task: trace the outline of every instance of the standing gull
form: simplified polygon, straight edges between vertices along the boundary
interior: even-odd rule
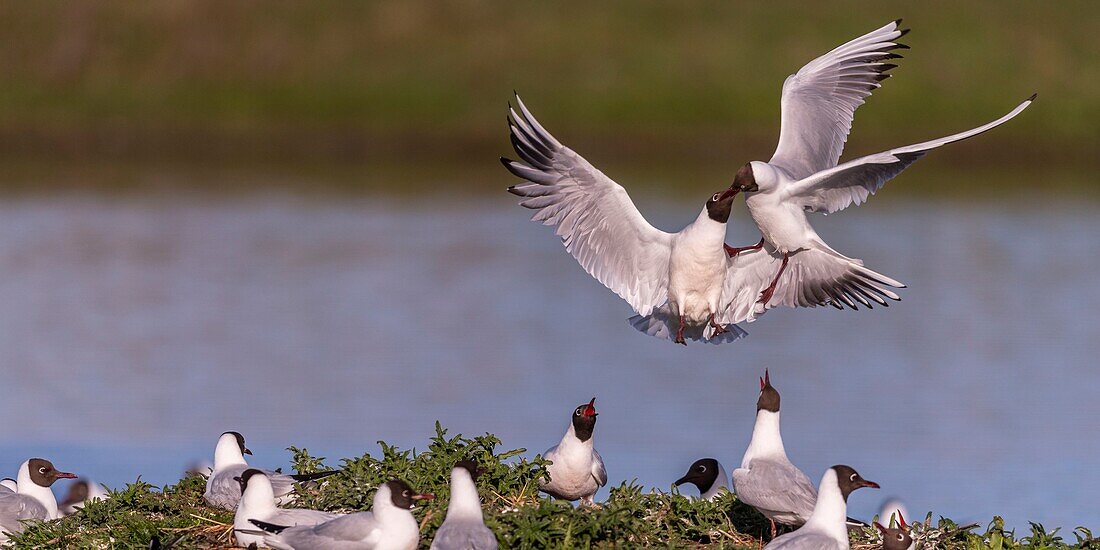
[[[496,536],[485,524],[475,479],[483,472],[472,460],[461,460],[456,463],[451,473],[450,496],[445,520],[436,533],[431,545],[431,550],[495,550],[499,547]]]
[[[746,206],[764,238],[755,247],[727,248],[729,255],[762,249],[781,261],[778,268],[769,275],[770,282],[758,297],[757,312],[776,306],[807,307],[828,304],[838,309],[887,304],[883,297],[900,301],[900,296],[884,287],[904,288],[904,284],[864,267],[863,262],[836,252],[815,232],[807,216],[808,212],[832,213],[863,202],[887,182],[933,149],[978,135],[1012,119],[1031,104],[1035,94],[997,120],[960,133],[859,158],[837,165],[857,108],[889,75],[887,71],[897,66],[887,61],[901,57],[891,51],[905,46],[894,42],[908,31],[898,29],[899,20],[848,42],[807,64],[784,81],[781,104],[781,126],[779,142],[770,162],[752,161],[739,168],[732,185],[746,191]]]
[[[700,492],[700,499],[707,500],[712,500],[723,492],[728,491],[728,478],[723,466],[714,458],[704,458],[696,461],[690,466],[686,474],[673,483],[677,486],[690,483],[696,486]]]
[[[278,525],[258,520],[251,520],[252,523],[267,533],[264,538],[264,545],[279,550],[414,550],[419,542],[419,525],[410,511],[417,500],[429,500],[435,497],[430,494],[417,494],[405,483],[399,480],[393,480],[382,485],[375,494],[371,511],[350,514],[313,526],[297,526]]]
[[[607,483],[607,475],[603,460],[593,446],[593,433],[597,415],[594,405],[595,397],[589,403],[580,405],[574,410],[569,427],[559,444],[549,449],[542,456],[553,463],[547,467],[550,481],[540,480],[539,489],[554,497],[570,501],[581,500],[581,505],[592,505],[597,491]]]
[[[21,533],[25,527],[22,521],[33,520],[45,521],[59,518],[60,514],[55,496],[50,488],[57,479],[69,479],[77,477],[71,473],[58,471],[50,461],[39,458],[33,458],[24,462],[20,467],[17,477],[17,489],[13,492],[0,492],[0,543],[8,542],[8,535]]]
[[[215,449],[213,470],[207,480],[204,497],[207,503],[213,506],[229,510],[236,510],[241,497],[241,485],[237,480],[249,466],[243,456],[253,454],[245,445],[243,436],[239,432],[229,431],[220,436]],[[270,480],[277,503],[283,505],[293,501],[294,483],[315,480],[338,473],[338,471],[329,471],[306,474],[287,475],[271,470],[261,470]]]
[[[851,492],[862,487],[879,488],[878,484],[864,479],[851,467],[844,465],[836,465],[827,470],[821,480],[819,495],[810,518],[802,527],[793,532],[777,537],[763,548],[770,550],[849,550],[849,539],[847,521],[847,499]]]
[[[743,457],[741,466],[732,473],[734,487],[739,499],[755,508],[771,521],[773,538],[776,531],[775,523],[797,526],[807,522],[813,512],[817,496],[817,490],[807,476],[790,462],[786,455],[780,431],[780,395],[770,382],[770,373],[766,370],[764,378],[760,378],[760,393],[758,397],[756,419],[750,443]]]

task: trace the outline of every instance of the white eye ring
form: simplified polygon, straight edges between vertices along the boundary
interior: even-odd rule
[[[39,470],[40,473],[42,474],[46,474],[46,470],[47,471],[45,467],[41,467]]]
[[[899,533],[897,536],[897,540],[900,541],[904,541],[904,535]]]
[[[720,196],[718,193],[715,193],[712,197],[712,201],[716,202],[719,200]]]
[[[855,481],[857,477],[857,474],[853,473],[850,477],[850,481]]]
[[[705,472],[706,470],[706,466],[704,465],[700,465],[699,467],[699,471],[701,472]]]

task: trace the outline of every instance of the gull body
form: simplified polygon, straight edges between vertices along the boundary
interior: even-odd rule
[[[811,517],[817,498],[817,490],[807,476],[790,462],[786,454],[780,430],[780,396],[771,383],[768,371],[760,381],[761,390],[758,398],[756,418],[751,441],[743,457],[741,466],[732,473],[733,483],[740,500],[754,507],[775,524],[802,525]]]
[[[589,403],[578,406],[573,413],[571,423],[559,444],[549,449],[542,456],[553,463],[547,467],[549,473],[550,481],[540,480],[539,485],[540,490],[556,498],[573,501],[580,500],[583,506],[593,504],[596,492],[607,483],[607,474],[602,458],[594,448],[593,432],[597,414],[594,407],[595,397]]]
[[[382,485],[375,494],[371,511],[349,514],[317,525],[292,527],[272,524],[258,520],[250,520],[253,524],[265,531],[264,544],[278,550],[414,550],[419,542],[419,525],[410,510],[416,500],[430,499],[433,495],[423,494],[414,494],[407,484],[395,480]]]
[[[219,438],[215,450],[213,470],[207,480],[204,497],[207,503],[213,506],[229,510],[236,510],[241,497],[241,485],[234,479],[241,476],[250,467],[244,458],[245,454],[253,454],[245,445],[243,436],[237,432],[225,432]],[[276,501],[280,506],[294,501],[294,483],[314,480],[338,473],[337,471],[320,472],[312,474],[300,474],[288,475],[271,470],[261,469],[272,485]]]
[[[23,521],[32,520],[46,521],[59,518],[60,514],[55,496],[50,488],[57,479],[76,478],[74,474],[58,471],[47,459],[33,458],[21,464],[17,477],[17,491],[0,493],[0,543],[8,541],[8,534],[21,533],[24,528]]]
[[[273,488],[268,477],[260,469],[246,469],[237,479],[242,488],[242,495],[234,517],[234,524],[237,546],[246,548],[254,543],[261,547],[264,543],[264,535],[255,533],[255,526],[249,521],[254,519],[278,525],[289,526],[316,525],[336,518],[344,514],[308,509],[278,508]]]
[[[62,516],[70,515],[82,508],[85,503],[94,501],[107,499],[110,496],[103,486],[87,479],[81,479],[70,485],[67,493],[59,505],[59,511]]]
[[[688,472],[674,483],[677,487],[687,482],[695,485],[700,491],[699,499],[706,500],[712,500],[724,492],[729,492],[728,475],[718,460],[711,458],[704,458],[696,461],[689,467]]]
[[[889,304],[883,299],[901,300],[897,294],[885,287],[904,288],[902,283],[864,267],[863,262],[835,251],[815,232],[806,213],[813,212],[832,213],[863,202],[886,183],[932,149],[978,135],[1010,120],[1029,106],[1035,95],[995,121],[960,133],[859,158],[838,165],[856,110],[896,65],[887,62],[901,57],[891,51],[908,47],[895,42],[908,31],[899,28],[900,19],[846,43],[807,64],[784,81],[781,105],[782,117],[779,144],[769,162],[751,161],[740,168],[734,179],[734,186],[754,188],[744,195],[749,212],[763,237],[764,250],[782,262],[758,300],[763,309],[779,306],[810,307],[827,304],[839,308]],[[807,277],[817,278],[808,284]]]
[[[481,472],[475,463],[463,460],[457,463],[451,474],[450,495],[446,518],[436,533],[431,545],[431,550],[497,550],[498,542],[493,532],[485,525],[480,501],[475,480]]]
[[[763,547],[768,550],[847,550],[850,548],[847,523],[847,498],[853,490],[863,487],[879,488],[876,483],[865,480],[850,466],[838,465],[828,469],[822,478],[816,504],[810,517],[803,526],[796,530],[773,539],[770,543]]]

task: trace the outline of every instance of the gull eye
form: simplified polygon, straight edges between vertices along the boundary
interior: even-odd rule
[[[699,468],[699,472],[705,472],[706,470],[706,469],[705,465],[700,465]]]
[[[711,201],[715,202],[719,201],[720,196],[719,193],[715,193],[712,197]]]
[[[902,534],[898,534],[897,536],[897,540],[900,541],[904,541],[904,535]]]
[[[850,477],[850,481],[856,481],[858,474],[853,473]]]
[[[406,490],[404,491],[403,491],[402,495],[406,497],[410,496],[410,491]]]
[[[41,467],[40,466],[39,471],[41,474],[46,474],[47,470],[45,467]]]

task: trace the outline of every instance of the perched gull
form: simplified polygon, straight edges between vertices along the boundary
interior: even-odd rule
[[[776,523],[795,526],[801,525],[809,519],[813,511],[817,497],[817,491],[807,476],[790,462],[786,455],[780,431],[780,395],[770,382],[770,373],[766,370],[765,377],[760,379],[760,393],[758,397],[756,419],[750,443],[743,457],[741,466],[732,473],[734,487],[739,499],[755,508],[771,521],[773,537]]]
[[[480,500],[475,481],[482,471],[472,460],[462,460],[457,462],[451,473],[450,496],[445,520],[436,533],[431,545],[432,550],[494,550],[498,548],[498,543],[495,535],[484,523]]]
[[[80,479],[70,485],[66,494],[59,505],[59,511],[62,516],[70,515],[82,508],[85,503],[94,501],[107,499],[110,496],[104,487],[87,479]]]
[[[42,521],[60,518],[56,497],[50,488],[57,479],[67,479],[76,478],[75,474],[58,471],[50,461],[39,458],[33,458],[24,462],[20,467],[17,477],[17,490],[13,492],[0,492],[0,543],[8,542],[8,535],[21,533],[24,528],[23,521],[32,520]]]
[[[892,513],[887,527],[875,521],[874,525],[881,534],[883,541],[882,550],[910,550],[915,548],[915,543],[910,534],[910,530],[899,508]],[[893,527],[895,518],[897,527]]]
[[[690,466],[687,473],[673,483],[677,486],[687,483],[695,485],[700,491],[700,499],[707,500],[712,500],[724,491],[728,491],[728,477],[723,467],[715,458],[704,458],[696,461]]]
[[[847,521],[847,498],[852,491],[864,487],[879,488],[878,484],[864,479],[851,467],[843,465],[836,465],[827,470],[821,480],[819,494],[811,516],[802,527],[793,532],[777,537],[763,548],[771,550],[849,550],[849,539]]]
[[[280,550],[328,550],[415,549],[419,542],[419,525],[410,511],[416,500],[429,500],[435,497],[430,494],[416,494],[404,481],[392,480],[380,487],[374,497],[371,511],[346,515],[318,525],[293,527],[273,524],[259,520],[251,520],[252,523],[267,533],[264,538],[264,545]]]
[[[739,168],[732,186],[746,190],[746,204],[764,239],[754,247],[728,248],[729,255],[762,248],[782,262],[768,277],[770,282],[758,298],[760,310],[778,306],[807,307],[828,304],[838,309],[887,304],[884,299],[901,300],[897,294],[885,287],[903,288],[904,284],[864,267],[862,260],[846,257],[830,247],[811,227],[807,212],[832,213],[863,202],[887,182],[933,149],[983,133],[1015,117],[1032,103],[1034,95],[998,120],[960,133],[859,158],[837,165],[856,110],[896,65],[886,62],[899,56],[890,52],[903,46],[894,41],[908,31],[898,29],[899,20],[849,42],[810,62],[785,80],[782,92],[782,117],[779,143],[770,162],[752,161]]]
[[[277,508],[273,487],[266,474],[261,470],[249,468],[235,479],[241,487],[242,495],[234,517],[234,524],[237,546],[247,548],[250,544],[263,545],[264,534],[255,533],[255,526],[249,521],[255,519],[278,525],[291,526],[314,525],[334,519],[342,515],[337,513],[307,509]]]
[[[589,403],[580,405],[574,410],[569,427],[559,444],[549,449],[543,454],[544,458],[553,462],[548,468],[550,481],[540,480],[539,489],[556,498],[573,501],[580,499],[582,505],[592,505],[597,491],[607,483],[607,475],[603,460],[593,445],[593,432],[598,414],[594,407],[595,397]]]
[[[246,447],[243,436],[237,432],[230,431],[222,434],[219,439],[215,451],[213,469],[207,481],[204,497],[207,503],[213,506],[229,510],[236,510],[241,497],[241,485],[235,478],[240,477],[249,467],[244,458],[245,454],[252,455],[251,451]],[[328,471],[309,474],[286,475],[272,470],[261,470],[270,480],[277,503],[283,505],[293,501],[294,483],[315,480],[338,473],[338,471]]]

